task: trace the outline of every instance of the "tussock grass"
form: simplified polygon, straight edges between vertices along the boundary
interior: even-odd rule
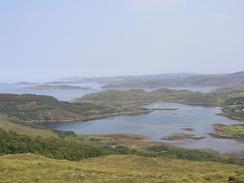
[[[0,157],[0,183],[25,182],[25,183],[40,182],[66,183],[71,182],[94,183],[104,182],[109,183],[142,183],[155,183],[179,183],[185,182],[188,183],[222,183],[232,181],[232,183],[244,181],[243,177],[240,173],[244,172],[244,168],[236,165],[228,165],[219,163],[207,162],[195,162],[183,160],[178,160],[163,158],[148,158],[131,155],[114,155],[90,159],[79,161],[81,162],[73,162],[65,160],[57,160],[46,158],[40,156],[28,154],[22,155],[8,155]]]
[[[50,138],[55,137],[53,138],[58,138],[58,134],[50,130],[46,129],[42,129],[36,128],[29,126],[21,124],[14,123],[9,121],[5,118],[1,118],[0,116],[0,129],[2,129],[6,131],[13,131],[18,134],[23,135],[27,135],[33,137],[37,137],[39,136],[45,138]]]

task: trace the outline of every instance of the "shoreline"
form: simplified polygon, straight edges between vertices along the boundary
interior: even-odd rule
[[[141,106],[143,109],[138,111],[132,112],[128,111],[115,113],[106,114],[102,114],[90,116],[87,116],[83,118],[66,120],[41,120],[25,121],[28,123],[36,125],[41,125],[49,129],[48,124],[55,123],[60,123],[79,122],[85,122],[95,120],[104,119],[112,117],[127,115],[129,116],[131,115],[135,115],[148,114],[155,111],[164,111],[178,110],[178,108],[172,108],[148,109]],[[215,130],[211,133],[209,133],[210,136],[214,138],[230,139],[238,141],[244,141],[244,137],[228,136],[224,136],[220,134],[220,129],[219,129],[213,125],[214,129]],[[218,105],[214,106],[216,107],[220,107],[221,112],[220,113],[216,113],[216,115],[220,115],[230,119],[235,120],[241,123],[243,121],[238,119],[232,118],[228,112],[224,108],[224,106]],[[156,101],[159,102],[172,102],[187,105],[189,105],[196,106],[192,104],[187,104],[183,102],[179,101],[178,102],[174,101]],[[155,103],[155,101],[145,101],[140,103],[141,105],[144,104],[150,104]],[[199,105],[205,107],[211,107],[209,106],[203,105]],[[231,125],[226,125],[228,126],[237,125],[235,124],[229,124]]]
[[[225,139],[229,139],[237,141],[242,142],[244,141],[244,136],[236,135],[238,136],[230,135],[226,135],[222,134],[222,128],[232,126],[237,126],[240,124],[227,125],[219,124],[215,124],[214,127],[214,131],[213,133],[209,133],[210,136],[216,138]]]
[[[175,103],[192,106],[211,107],[220,107],[221,112],[220,113],[216,113],[216,115],[221,115],[233,120],[238,120],[236,121],[244,122],[244,118],[243,120],[234,118],[230,116],[227,111],[224,110],[224,106],[219,105],[215,104],[216,105],[210,104],[199,104],[189,103],[182,101],[177,101],[171,100],[167,101],[163,100],[159,100],[155,101],[151,100],[149,101],[133,101],[136,106],[138,106],[142,107],[142,109],[134,112],[129,111],[112,113],[106,114],[101,114],[89,116],[85,116],[81,118],[74,119],[56,120],[34,120],[24,121],[27,123],[32,123],[36,124],[43,123],[60,123],[73,122],[82,121],[86,122],[86,121],[102,119],[112,117],[124,115],[137,115],[150,113],[156,111],[175,111],[179,109],[177,108],[152,108],[145,108],[144,106],[159,102]],[[90,102],[92,103],[94,101],[84,101],[86,102]]]
[[[224,109],[224,106],[219,105],[219,106],[221,109],[221,113],[217,113],[217,115],[220,115],[228,118],[234,120],[241,122],[239,123],[244,122],[244,119],[241,119],[232,117],[230,113]]]
[[[152,110],[143,110],[145,111],[129,112],[113,113],[108,114],[104,114],[93,116],[89,116],[82,118],[78,119],[62,120],[38,120],[26,121],[26,123],[40,124],[53,123],[57,123],[80,122],[85,122],[93,120],[105,119],[111,117],[121,116],[126,115],[131,116],[135,115],[148,114],[154,111]]]
[[[104,135],[93,135],[91,136],[100,137],[107,137],[112,139],[116,142],[122,143],[126,146],[135,146],[141,148],[149,148],[155,146],[162,146],[170,148],[180,149],[193,150],[197,151],[210,153],[220,155],[227,155],[231,156],[240,155],[242,156],[242,152],[234,153],[232,153],[220,152],[213,149],[203,148],[204,149],[193,148],[179,147],[170,143],[162,141],[160,141],[150,140],[146,139],[146,136],[133,134],[108,134]],[[116,147],[116,145],[113,146]],[[120,145],[122,144],[117,144]]]

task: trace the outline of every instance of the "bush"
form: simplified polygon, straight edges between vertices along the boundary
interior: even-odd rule
[[[62,159],[75,160],[79,160],[92,157],[96,157],[102,155],[103,153],[99,148],[91,145],[86,145],[76,141],[61,139],[63,138],[50,138],[46,139],[40,137],[36,138],[29,137],[24,135],[19,135],[13,132],[7,132],[0,129],[0,154],[5,154],[28,153],[33,153],[43,155],[51,158]]]

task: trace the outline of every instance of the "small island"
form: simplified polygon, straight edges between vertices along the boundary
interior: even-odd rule
[[[82,87],[78,86],[64,85],[38,85],[29,87],[30,89],[39,90],[75,90],[86,89],[90,89],[90,87]]]
[[[184,127],[186,128],[180,128],[184,131],[194,131],[194,129],[189,127]]]
[[[166,137],[162,137],[161,140],[174,141],[190,140],[200,140],[204,138],[205,138],[205,137],[192,134],[173,134],[175,135],[171,135]]]
[[[174,111],[179,109],[177,108],[153,108],[150,110],[157,111]]]

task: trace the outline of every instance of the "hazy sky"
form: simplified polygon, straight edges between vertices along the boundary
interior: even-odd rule
[[[0,0],[0,80],[41,80],[60,78],[72,76],[98,76],[165,73],[176,72],[190,72],[211,73],[232,72],[244,70],[244,0],[238,0]]]

